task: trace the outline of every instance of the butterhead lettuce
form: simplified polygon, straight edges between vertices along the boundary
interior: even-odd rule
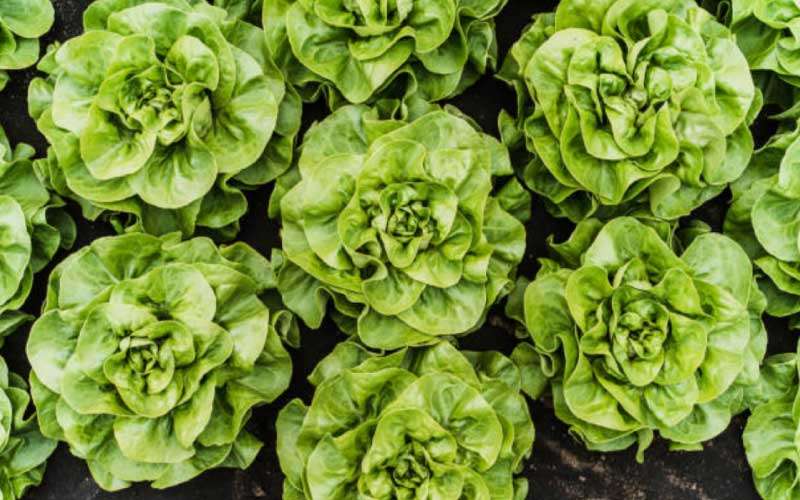
[[[7,0],[0,3],[0,91],[4,88],[9,78],[6,70],[14,70],[26,68],[34,65],[39,58],[40,50],[39,38],[51,29],[54,21],[54,10],[50,0]]]
[[[732,185],[733,200],[725,219],[725,232],[738,241],[749,254],[759,272],[759,284],[768,299],[767,314],[779,317],[790,317],[792,326],[796,328],[800,306],[800,246],[797,241],[800,234],[796,215],[800,212],[800,173],[796,168],[800,152],[800,130],[793,124],[788,130],[783,123],[782,130],[770,139],[768,143],[755,154],[750,166],[740,180]]]
[[[578,221],[589,216],[604,218],[644,211],[658,218],[671,220],[685,215],[717,195],[742,174],[752,154],[753,142],[748,125],[761,104],[746,60],[729,30],[691,0],[562,0],[554,13],[538,14],[509,53],[498,76],[517,90],[517,119],[502,113],[499,124],[506,144],[529,153],[522,174],[528,187],[544,197],[552,213]]]
[[[795,437],[800,427],[800,416],[798,404],[798,353],[775,354],[765,361],[759,381],[749,392],[751,396],[751,412],[743,433],[743,439],[747,460],[751,468],[755,486],[761,497],[768,500],[796,498],[800,493],[798,482],[798,469],[800,462],[800,449]]]
[[[9,370],[4,359],[0,359],[0,494],[4,500],[19,500],[28,489],[41,483],[46,466],[47,460],[56,448],[57,442],[43,436],[38,427],[35,414],[29,409],[31,399],[27,385],[23,378]]]
[[[0,346],[4,337],[14,331],[18,325],[32,318],[19,310],[28,297],[33,285],[33,276],[47,265],[59,248],[70,248],[75,240],[76,232],[74,221],[63,208],[63,200],[49,192],[36,176],[30,160],[36,152],[28,144],[20,144],[12,148],[2,127],[0,127],[0,236],[0,325]]]
[[[603,451],[620,450],[636,444],[639,462],[657,432],[676,449],[693,450],[726,429],[732,417],[746,408],[745,390],[758,380],[760,364],[766,350],[767,335],[761,319],[765,301],[753,279],[752,266],[746,253],[729,237],[701,230],[691,231],[690,238],[674,239],[670,231],[659,231],[633,218],[621,217],[604,224],[592,218],[580,223],[566,243],[552,244],[554,259],[544,259],[537,277],[525,287],[522,282],[508,304],[508,314],[523,323],[532,343],[520,345],[511,357],[522,367],[526,392],[536,397],[549,385],[556,414],[589,449]]]
[[[48,77],[35,79],[29,87],[29,111],[51,146],[48,158],[37,163],[38,171],[58,192],[81,203],[86,217],[95,218],[105,212],[112,215],[118,228],[133,228],[159,235],[178,230],[189,236],[200,226],[231,236],[238,230],[238,221],[248,208],[242,189],[267,183],[289,167],[294,137],[299,126],[300,100],[285,88],[282,76],[270,58],[261,29],[229,17],[226,11],[201,2],[178,0],[96,0],[84,12],[85,33],[54,48],[38,65]]]
[[[497,57],[494,19],[508,0],[369,0],[361,1],[339,0],[263,0],[263,24],[270,48],[292,84],[308,99],[316,98],[320,91],[325,92],[331,105],[335,107],[342,101],[357,104],[389,97],[405,99],[412,96],[429,101],[436,101],[452,97],[460,93],[488,70],[493,70]]]
[[[262,443],[245,429],[253,408],[273,401],[288,387],[292,369],[291,359],[281,343],[284,336],[289,342],[296,334],[290,314],[281,310],[273,289],[275,280],[270,262],[244,243],[219,248],[208,238],[196,238],[181,242],[177,232],[160,238],[140,233],[98,239],[61,262],[51,274],[42,315],[33,325],[26,349],[32,367],[30,381],[43,435],[67,443],[74,455],[86,460],[93,478],[104,490],[118,490],[146,480],[159,489],[182,483],[209,469],[219,467],[246,468],[254,461]]]
[[[297,173],[299,180],[281,199],[282,240],[286,261],[279,271],[279,287],[287,305],[312,327],[318,328],[330,301],[337,321],[346,332],[357,335],[367,346],[383,349],[434,343],[441,337],[466,334],[481,325],[489,307],[509,291],[525,247],[525,227],[512,212],[523,218],[531,202],[516,179],[494,188],[499,179],[512,173],[507,150],[495,139],[477,130],[472,123],[453,113],[436,108],[407,119],[378,117],[377,110],[362,106],[344,106],[310,129],[304,140]]]
[[[766,102],[773,103],[785,108],[793,106],[797,96],[797,90],[800,86],[800,49],[797,45],[797,27],[800,22],[800,6],[792,0],[720,0],[717,7],[735,35],[739,46],[746,57],[759,87],[763,91]]]
[[[521,500],[527,497],[528,480],[517,476],[530,454],[534,438],[534,428],[525,399],[520,392],[521,380],[519,369],[505,356],[497,352],[461,352],[447,342],[381,356],[348,341],[338,345],[316,368],[309,378],[315,388],[313,400],[308,406],[298,399],[289,402],[279,415],[276,423],[278,456],[285,475],[283,499],[411,499],[415,498]]]

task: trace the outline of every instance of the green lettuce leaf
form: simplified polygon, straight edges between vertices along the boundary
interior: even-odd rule
[[[797,353],[786,353],[772,356],[765,361],[759,383],[754,387],[751,413],[743,433],[743,441],[748,462],[752,470],[753,478],[756,488],[764,499],[788,499],[800,495],[800,487],[798,483],[798,467],[800,456],[796,437],[800,423],[798,409],[798,374]]]
[[[800,128],[789,122],[784,122],[775,136],[755,154],[749,167],[741,179],[732,185],[733,201],[726,215],[724,226],[725,232],[739,242],[753,260],[758,272],[759,284],[767,299],[767,313],[773,316],[790,318],[790,325],[795,328],[800,308],[800,247],[797,242],[800,231],[796,218],[800,209]]]
[[[14,70],[23,69],[34,65],[39,58],[40,50],[39,38],[50,30],[54,21],[54,10],[50,0],[7,0],[0,5],[0,91],[4,88],[9,78],[6,70]]]
[[[37,176],[30,159],[36,153],[28,144],[20,144],[12,149],[2,127],[0,127],[0,198],[0,231],[4,235],[0,244],[0,346],[4,337],[12,332],[21,324],[33,318],[19,310],[25,302],[31,290],[34,275],[47,265],[60,248],[70,248],[74,242],[76,234],[74,221],[64,209],[64,200],[50,193]]]
[[[5,500],[19,500],[28,489],[41,483],[46,466],[46,461],[56,448],[57,442],[44,436],[38,427],[36,413],[29,411],[31,399],[28,387],[23,378],[9,370],[4,360],[0,357],[0,427],[2,434],[0,441],[0,493]]]
[[[716,9],[719,18],[728,25],[736,37],[737,43],[748,61],[758,87],[762,93],[766,103],[773,104],[796,116],[795,104],[800,86],[800,51],[796,45],[797,26],[800,21],[800,6],[789,0],[716,0],[707,2]]]

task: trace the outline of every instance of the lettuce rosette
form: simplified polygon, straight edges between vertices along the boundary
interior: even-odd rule
[[[407,499],[418,498],[520,500],[527,498],[528,484],[525,478],[517,477],[531,453],[534,437],[534,428],[525,399],[520,391],[521,377],[519,369],[505,356],[497,352],[461,352],[446,341],[424,348],[405,349],[388,355],[377,355],[350,341],[340,344],[318,365],[309,378],[315,388],[313,400],[308,406],[298,399],[289,402],[279,415],[276,425],[278,458],[285,476],[283,499]]]
[[[521,283],[507,306],[508,315],[520,321],[532,343],[521,344],[511,357],[522,367],[526,393],[538,398],[549,386],[557,417],[569,426],[570,432],[592,450],[613,451],[636,445],[639,462],[657,433],[669,442],[672,449],[694,450],[726,429],[732,417],[746,408],[745,391],[758,381],[760,363],[766,351],[767,335],[760,317],[766,304],[754,281],[750,259],[731,238],[704,230],[691,230],[682,239],[632,218],[621,217],[604,224],[592,218],[580,223],[567,242],[551,245],[555,258],[542,260],[542,268],[530,284]]]
[[[502,113],[499,120],[504,142],[520,153],[521,174],[529,188],[544,197],[551,212],[577,222],[591,216],[605,220],[614,216],[648,212],[658,218],[672,220],[685,215],[717,195],[742,174],[752,154],[753,142],[749,126],[761,103],[746,60],[729,30],[691,0],[562,0],[554,13],[538,14],[511,50],[498,76],[512,86],[517,94],[517,118]]]
[[[75,239],[76,231],[74,222],[64,209],[64,202],[58,196],[51,194],[36,176],[30,159],[35,153],[34,148],[24,143],[12,148],[2,127],[0,127],[0,235],[0,332],[0,346],[3,338],[32,317],[19,310],[28,298],[33,285],[33,276],[47,265],[59,249],[71,247]]]
[[[32,367],[30,381],[43,435],[67,443],[74,455],[85,460],[95,481],[105,490],[120,490],[136,482],[149,481],[155,488],[165,488],[187,481],[206,470],[219,467],[248,468],[260,450],[261,442],[244,428],[254,408],[274,401],[289,385],[293,364],[281,341],[295,343],[297,333],[291,315],[280,307],[271,263],[243,242],[219,248],[208,238],[197,238],[181,242],[178,232],[159,237],[138,233],[98,239],[61,262],[50,275],[42,316],[33,324],[26,350]]]
[[[280,200],[283,250],[286,260],[279,271],[279,288],[286,304],[313,328],[319,328],[329,301],[339,327],[374,348],[387,349],[434,343],[442,337],[462,335],[480,327],[490,306],[509,292],[525,248],[525,228],[517,217],[525,218],[530,210],[529,196],[514,178],[495,188],[502,177],[512,175],[508,152],[498,141],[477,130],[473,124],[452,112],[434,109],[406,119],[381,119],[376,110],[361,106],[345,106],[311,128],[304,139],[294,186]]]
[[[498,57],[494,20],[508,0],[367,0],[363,1],[283,0],[264,0],[262,14],[264,27],[270,49],[292,85],[308,100],[314,100],[324,91],[332,108],[345,103],[361,104],[389,98],[404,101],[411,98],[433,102],[454,97],[475,82],[483,74],[494,69]]]
[[[29,88],[29,111],[51,146],[47,158],[37,162],[37,170],[59,193],[80,203],[87,218],[108,214],[118,229],[136,229],[159,235],[178,230],[189,237],[198,226],[230,237],[238,231],[238,222],[248,207],[242,190],[265,184],[284,172],[291,164],[293,141],[300,124],[300,100],[295,94],[285,89],[283,77],[270,58],[262,29],[229,17],[226,11],[201,1],[167,0],[96,0],[84,12],[85,33],[53,48],[38,66],[48,77],[34,79]]]

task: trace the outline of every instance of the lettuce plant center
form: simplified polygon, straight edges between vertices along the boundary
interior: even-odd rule
[[[413,4],[413,0],[364,1],[352,0],[339,0],[345,12],[349,13],[353,19],[353,24],[357,26],[373,26],[378,27],[387,25],[396,25],[404,21]]]
[[[159,361],[160,346],[154,341],[149,339],[133,337],[125,337],[120,342],[120,350],[126,354],[128,362],[132,369],[139,374],[146,375],[152,370]]]
[[[413,442],[407,445],[407,449],[398,456],[395,463],[390,468],[392,472],[392,477],[397,487],[403,488],[407,488],[413,491],[422,485],[429,477],[428,463],[429,459],[422,443]]]

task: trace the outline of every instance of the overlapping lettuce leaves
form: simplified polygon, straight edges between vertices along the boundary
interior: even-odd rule
[[[434,343],[443,336],[466,334],[480,326],[489,307],[509,291],[525,247],[525,227],[511,212],[524,218],[530,210],[530,198],[514,177],[494,194],[493,180],[512,173],[507,150],[496,140],[476,130],[473,124],[452,113],[436,109],[406,120],[380,118],[376,110],[363,106],[344,106],[311,129],[305,137],[299,161],[299,180],[281,200],[282,242],[287,262],[279,270],[279,288],[288,307],[301,316],[310,327],[318,329],[330,298],[335,308],[334,318],[346,332],[357,335],[367,346],[383,349]]]
[[[248,468],[262,444],[244,428],[254,407],[274,401],[289,385],[293,364],[280,339],[295,340],[297,333],[291,315],[279,307],[272,264],[243,242],[218,249],[209,238],[197,238],[181,242],[177,232],[160,238],[139,233],[99,239],[65,259],[51,274],[42,316],[34,323],[27,345],[32,393],[43,435],[68,443],[73,454],[86,460],[93,477],[104,490],[120,490],[134,482],[149,481],[158,489],[185,482],[206,470],[218,467]]]
[[[670,220],[683,216],[718,194],[741,175],[752,155],[753,141],[748,125],[761,104],[745,59],[729,30],[691,0],[562,0],[555,13],[539,14],[511,50],[498,76],[512,85],[518,94],[517,119],[501,113],[500,126],[504,141],[513,149],[529,151],[523,176],[529,187],[544,197],[553,213],[577,221],[589,216],[605,219],[643,209],[657,217]]]
[[[795,125],[793,130],[783,130],[771,138],[769,142],[754,155],[753,160],[741,179],[732,185],[733,201],[726,215],[724,231],[738,241],[751,257],[759,273],[759,285],[767,298],[767,314],[779,317],[790,317],[792,327],[798,327],[800,308],[800,227],[797,220],[800,213],[800,129]]]
[[[755,74],[756,81],[764,94],[766,102],[778,104],[785,108],[791,107],[794,103],[800,83],[800,6],[793,0],[721,0],[718,7],[736,37],[738,44]]]
[[[0,358],[0,495],[3,500],[19,500],[27,489],[41,483],[46,466],[46,461],[55,449],[57,442],[43,436],[38,427],[35,415],[29,411],[30,398],[28,387],[23,378],[9,370],[4,359]]]
[[[751,396],[751,413],[743,433],[743,440],[747,458],[752,470],[754,483],[761,497],[767,500],[792,499],[800,497],[799,471],[800,463],[800,447],[796,438],[797,434],[800,429],[800,400],[798,396],[798,353],[786,353],[772,356],[765,361],[760,380],[749,392]]]
[[[494,69],[497,57],[494,18],[506,4],[506,0],[264,0],[262,15],[269,46],[290,81],[306,99],[315,99],[321,91],[326,93],[330,106],[335,107],[344,101],[356,104],[375,101],[384,97],[405,99],[414,96],[431,102],[453,97],[475,82],[485,71]]]
[[[226,10],[232,17],[250,22],[256,25],[260,25],[261,7],[264,0],[213,0],[211,3]]]
[[[39,38],[51,29],[54,21],[54,10],[50,0],[7,0],[0,3],[0,91],[4,88],[10,78],[5,70],[13,70],[26,68],[34,65],[39,58],[40,50]]]
[[[526,478],[515,478],[530,455],[534,438],[534,428],[525,399],[520,392],[521,382],[520,371],[508,358],[497,352],[461,352],[445,341],[425,348],[407,349],[383,356],[371,353],[350,341],[339,344],[316,368],[309,379],[317,388],[310,406],[295,398],[280,413],[276,424],[278,457],[285,476],[283,499],[407,499],[418,498],[520,500],[527,498],[528,486]]]
[[[52,50],[38,65],[49,77],[34,79],[29,89],[29,112],[51,145],[47,160],[36,162],[39,171],[59,193],[79,201],[87,218],[95,218],[105,211],[114,215],[117,228],[132,226],[157,235],[177,230],[191,236],[198,225],[230,236],[238,230],[238,221],[248,208],[242,189],[267,183],[286,170],[291,163],[293,140],[300,125],[300,99],[286,90],[281,73],[270,59],[262,29],[228,17],[226,11],[201,1],[189,3],[183,0],[95,0],[84,13],[85,33]]]
[[[767,338],[761,318],[765,301],[753,280],[751,263],[743,250],[730,238],[710,232],[692,231],[693,238],[679,257],[656,230],[633,218],[621,217],[604,224],[592,218],[580,223],[568,242],[552,245],[557,260],[542,259],[542,268],[533,282],[516,290],[507,306],[508,314],[524,324],[533,344],[521,344],[511,357],[522,367],[526,393],[537,398],[549,384],[557,417],[591,450],[621,450],[637,443],[639,462],[657,432],[676,449],[695,449],[727,428],[732,416],[745,409],[744,389],[758,381],[760,363],[765,353]]]
[[[0,346],[3,338],[31,317],[19,311],[31,291],[34,274],[46,266],[58,249],[71,247],[75,239],[75,223],[63,208],[64,202],[58,197],[49,193],[36,176],[30,158],[36,153],[28,144],[18,144],[13,150],[4,131],[0,126],[0,235],[0,334]]]

